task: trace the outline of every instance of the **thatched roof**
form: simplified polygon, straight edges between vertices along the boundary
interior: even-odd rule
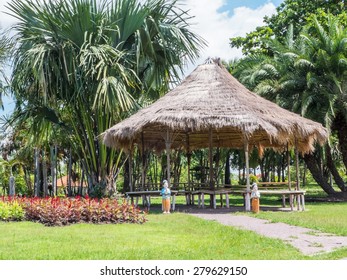
[[[190,150],[209,147],[209,129],[213,130],[213,147],[221,147],[244,148],[244,139],[248,139],[250,147],[255,146],[278,148],[283,148],[288,144],[293,147],[297,140],[299,152],[304,153],[312,151],[315,142],[323,143],[327,138],[327,131],[321,124],[307,119],[288,111],[248,90],[231,75],[222,65],[214,61],[199,66],[178,86],[148,107],[139,111],[127,119],[110,128],[102,134],[103,143],[111,147],[127,149],[136,144],[141,147],[142,141],[145,148],[161,151],[166,148],[164,138],[168,129],[172,138],[172,149],[185,148],[189,145]]]

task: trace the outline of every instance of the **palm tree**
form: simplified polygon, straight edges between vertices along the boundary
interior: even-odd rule
[[[17,0],[8,5],[13,15],[20,21],[14,27],[18,35],[13,74],[13,89],[17,102],[17,110],[20,114],[31,106],[51,115],[54,123],[64,130],[74,152],[83,165],[91,191],[95,186],[113,188],[113,173],[118,153],[107,148],[98,141],[97,136],[122,118],[137,105],[136,99],[144,92],[167,88],[171,82],[179,78],[179,72],[187,61],[194,61],[204,43],[201,38],[189,30],[189,15],[175,5],[177,1],[156,0],[152,1],[124,0],[116,1],[104,0],[100,2],[89,0],[61,0],[42,3],[32,0]],[[40,113],[32,117],[37,120]]]
[[[6,92],[6,88],[8,83],[5,73],[6,64],[10,56],[11,49],[12,47],[12,43],[10,39],[2,32],[0,30],[0,106],[3,110],[2,95]]]
[[[290,29],[283,45],[276,40],[267,41],[271,56],[260,55],[256,57],[248,56],[236,72],[240,80],[244,79],[256,92],[286,108],[307,117],[320,122],[332,131],[336,131],[339,136],[342,154],[347,157],[347,153],[343,150],[346,145],[342,139],[347,139],[346,118],[346,69],[347,65],[346,52],[347,33],[336,17],[328,16],[327,25],[323,27],[314,16],[312,23],[306,27],[299,38],[294,41]],[[327,168],[342,191],[346,191],[345,185],[337,170],[332,158],[330,145],[325,147],[324,152],[318,149],[315,155],[305,155],[305,161],[315,179],[329,195],[338,195],[326,178],[325,169]],[[322,168],[323,154],[326,154],[326,167]]]

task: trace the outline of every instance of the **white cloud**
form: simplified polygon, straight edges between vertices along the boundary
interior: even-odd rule
[[[196,17],[191,21],[196,24],[191,28],[206,40],[208,41],[208,46],[202,54],[198,64],[202,63],[207,57],[219,57],[223,59],[228,60],[241,56],[241,50],[231,48],[229,44],[229,38],[239,36],[243,36],[257,27],[263,25],[263,17],[274,13],[276,9],[275,5],[269,1],[255,9],[251,9],[247,7],[239,7],[229,12],[218,12],[226,4],[226,0],[185,0],[183,8],[186,8],[190,10],[189,14]]]
[[[9,28],[10,26],[16,22],[16,19],[12,16],[6,13],[9,13],[9,11],[6,7],[10,1],[0,0],[0,27],[2,30],[5,29]]]

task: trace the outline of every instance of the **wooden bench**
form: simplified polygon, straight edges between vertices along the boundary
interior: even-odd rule
[[[304,194],[305,196],[305,191],[301,190],[297,190],[295,189],[296,183],[296,181],[292,181],[291,184],[291,188],[289,188],[289,182],[261,182],[257,183],[259,192],[260,192],[260,195],[277,195],[282,196],[282,206],[286,208],[286,199],[287,195],[289,198],[289,202],[292,212],[294,208],[294,204],[295,200],[297,204],[297,209],[300,210],[304,211],[305,209],[305,201]]]
[[[297,206],[297,210],[301,210],[304,211],[305,209],[305,195],[306,191],[302,190],[259,190],[260,196],[267,195],[278,195],[282,196],[282,206],[286,208],[286,204],[285,200],[287,195],[289,198],[289,204],[292,211],[294,210],[294,203],[296,199]]]
[[[160,191],[135,191],[131,192],[126,192],[126,195],[128,200],[130,199],[132,204],[134,204],[134,198],[136,198],[135,203],[136,208],[138,205],[138,200],[141,196],[143,204],[143,205],[147,207],[148,211],[150,210],[151,200],[151,196],[157,196],[161,197]],[[175,199],[178,192],[179,191],[171,190],[171,201],[172,209],[174,212],[175,208]]]
[[[282,206],[286,208],[286,197],[290,198],[289,199],[289,204],[292,211],[294,210],[294,203],[297,202],[297,209],[304,211],[305,209],[305,191],[301,190],[289,189],[289,185],[288,182],[259,182],[257,184],[259,192],[261,196],[268,195],[278,195],[282,197]],[[214,190],[201,188],[197,190],[191,192],[192,199],[192,203],[194,206],[194,195],[198,195],[198,206],[204,208],[205,206],[205,195],[210,195],[210,206],[216,209],[216,196],[220,195],[221,206],[223,206],[223,197],[225,197],[226,208],[230,208],[230,199],[229,195],[235,194],[242,195],[245,203],[246,195],[247,194],[246,185],[224,185],[224,188],[216,189]],[[293,189],[297,182],[291,182]],[[250,188],[249,194],[251,194],[251,190]]]

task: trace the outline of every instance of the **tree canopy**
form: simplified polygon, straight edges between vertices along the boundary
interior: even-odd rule
[[[98,141],[98,135],[138,107],[137,98],[149,91],[161,91],[177,80],[186,62],[195,60],[205,43],[202,38],[190,31],[189,24],[191,16],[177,4],[177,0],[160,0],[150,1],[128,0],[113,1],[107,0],[98,1],[90,0],[61,0],[44,2],[32,0],[16,0],[8,4],[8,8],[18,21],[15,26],[17,46],[14,55],[14,66],[12,78],[12,88],[16,101],[16,107],[12,122],[16,127],[30,130],[30,135],[34,136],[32,144],[47,151],[49,145],[63,139],[73,154],[75,161],[79,161],[86,174],[90,188],[99,185],[113,187],[113,175],[120,156],[116,151],[108,149]]]

